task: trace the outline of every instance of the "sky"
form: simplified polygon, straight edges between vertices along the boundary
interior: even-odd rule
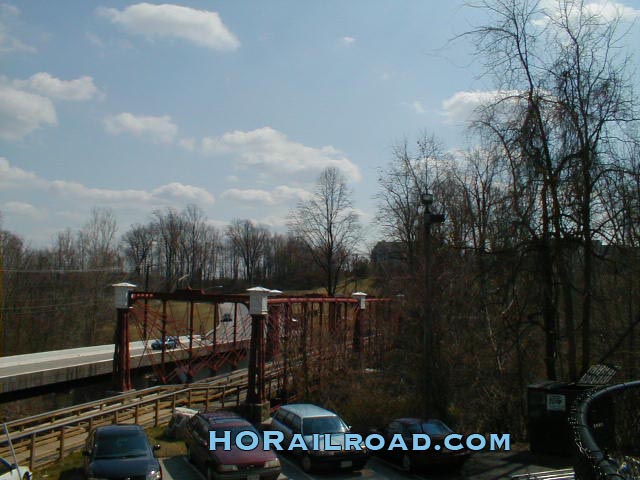
[[[223,229],[232,218],[247,218],[285,232],[288,215],[298,202],[308,198],[322,169],[337,166],[348,181],[370,245],[379,235],[374,223],[378,172],[390,162],[393,146],[406,139],[411,144],[425,132],[436,134],[448,150],[467,147],[469,140],[464,128],[471,110],[491,89],[468,37],[453,39],[483,21],[482,12],[456,0],[310,0],[182,1],[162,4],[115,1],[0,1],[0,207],[3,228],[17,234],[33,247],[50,246],[57,231],[81,228],[93,207],[112,208],[122,234],[134,223],[148,223],[154,210],[172,207],[180,210],[192,202],[202,208],[210,223]],[[628,18],[640,18],[640,0],[611,1],[591,0],[591,4],[623,10]]]

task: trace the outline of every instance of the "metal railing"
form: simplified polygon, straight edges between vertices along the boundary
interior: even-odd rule
[[[574,432],[575,456],[574,465],[576,480],[640,479],[640,380],[592,390],[584,393],[574,404],[569,421]]]

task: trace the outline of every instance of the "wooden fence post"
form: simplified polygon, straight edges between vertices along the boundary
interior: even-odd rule
[[[34,432],[31,436],[30,449],[30,455],[29,466],[30,470],[34,471],[35,461],[35,453],[36,435]]]
[[[62,425],[60,432],[59,456],[60,460],[64,458],[65,440],[65,433],[66,427]]]

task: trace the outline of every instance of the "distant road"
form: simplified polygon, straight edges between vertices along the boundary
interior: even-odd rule
[[[114,344],[109,345],[104,345],[35,353],[33,354],[19,355],[0,358],[0,379],[15,376],[63,368],[69,368],[106,361],[112,361],[114,353]],[[130,344],[131,357],[141,356],[144,350],[144,341],[137,341]]]
[[[5,392],[104,374],[111,373],[114,350],[114,344],[43,352],[5,357],[0,357],[0,392]],[[149,339],[145,350],[145,341],[135,341],[130,343],[131,368],[137,367],[143,356],[148,357],[153,354],[156,358],[153,362],[158,362],[162,351],[150,349],[154,339]],[[221,313],[221,321],[216,329],[216,341],[217,345],[233,343],[234,338],[234,323],[228,314],[225,319]],[[250,339],[251,317],[244,312],[239,311],[235,332],[235,340],[241,341]],[[167,361],[171,361],[173,357],[186,358],[189,342],[189,336],[180,336],[181,346],[176,349],[167,349]],[[213,329],[205,334],[204,340],[200,335],[193,335],[194,351],[205,346],[211,346],[213,338]],[[145,358],[144,364],[149,364],[150,358]]]

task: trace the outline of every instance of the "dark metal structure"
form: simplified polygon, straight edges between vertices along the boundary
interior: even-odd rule
[[[569,420],[574,436],[574,462],[575,478],[581,480],[632,479],[640,479],[640,380],[587,391],[575,403]]]
[[[266,401],[265,382],[265,366],[281,373],[277,395],[286,397],[294,393],[304,394],[319,386],[323,374],[341,368],[356,361],[371,366],[380,358],[391,340],[391,334],[397,331],[399,314],[389,298],[368,298],[364,304],[355,298],[317,295],[269,298],[267,315],[249,315],[249,294],[206,293],[198,290],[179,290],[174,292],[131,292],[127,323],[118,328],[117,344],[129,343],[129,328],[138,333],[134,336],[143,341],[146,347],[143,354],[153,366],[156,376],[161,383],[185,383],[212,375],[225,366],[235,368],[242,362],[248,362],[249,384],[247,403],[259,404]],[[127,371],[131,367],[127,349],[120,349],[113,361]],[[117,376],[115,388],[122,390],[127,387],[126,374]],[[175,349],[168,339],[177,339]]]

